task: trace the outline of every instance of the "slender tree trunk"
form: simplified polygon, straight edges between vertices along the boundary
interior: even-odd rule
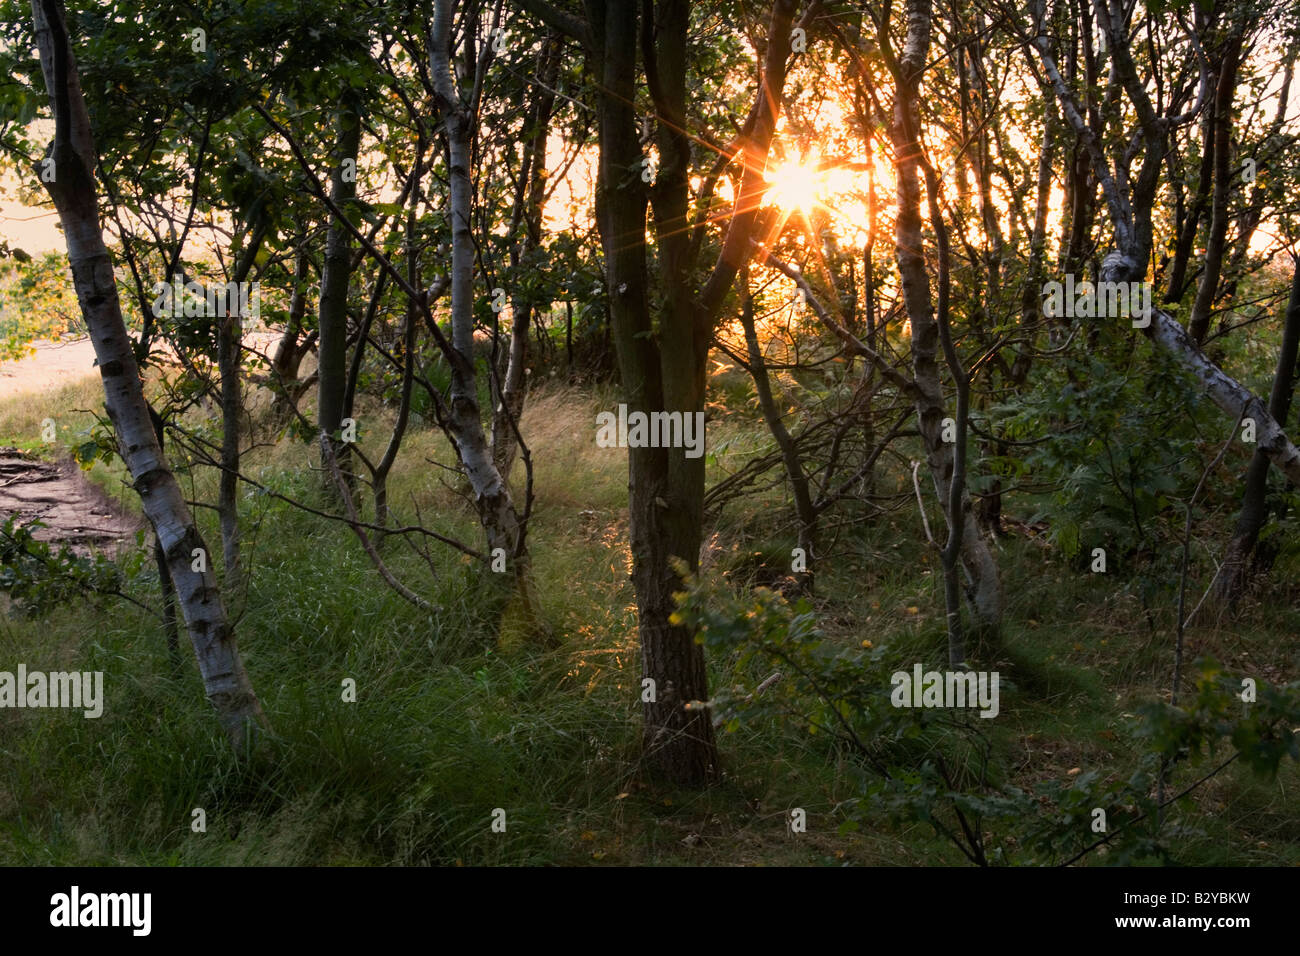
[[[1196,191],[1184,218],[1180,221],[1167,285],[1163,300],[1166,304],[1173,304],[1181,300],[1188,286],[1187,272],[1205,209],[1209,203],[1214,181],[1215,147],[1215,99],[1207,107],[1207,111],[1202,123],[1202,152]]]
[[[275,395],[272,407],[271,417],[273,422],[282,423],[288,420],[296,404],[299,393],[299,368],[307,350],[300,346],[299,337],[306,312],[306,286],[309,264],[305,241],[296,256],[294,277],[287,325],[277,344],[271,363],[271,385]]]
[[[1269,201],[1268,179],[1257,178],[1246,206],[1239,216],[1234,241],[1235,245],[1225,271],[1227,277],[1224,286],[1223,294],[1226,299],[1235,296],[1238,282],[1243,278],[1243,264]],[[1287,50],[1285,64],[1282,71],[1283,80],[1276,97],[1277,105],[1274,117],[1267,134],[1263,139],[1263,143],[1277,143],[1287,118],[1296,57],[1300,51],[1300,47],[1293,45]]]
[[[1231,173],[1230,162],[1232,127],[1232,105],[1240,56],[1244,38],[1239,28],[1230,39],[1222,63],[1215,100],[1214,139],[1214,180],[1210,227],[1201,279],[1190,317],[1188,331],[1198,345],[1203,343],[1208,332],[1214,303],[1217,295],[1226,245],[1229,215],[1228,211]]]
[[[1267,455],[1257,449],[1251,459],[1244,484],[1241,509],[1216,582],[1216,598],[1223,603],[1234,603],[1247,585],[1249,557],[1255,551],[1259,533],[1266,519],[1267,476],[1270,463]],[[1276,421],[1285,421],[1288,416],[1295,384],[1297,356],[1300,349],[1300,262],[1295,267],[1289,301],[1285,315],[1283,335],[1270,397],[1269,412]]]
[[[522,224],[525,234],[513,244],[510,251],[513,269],[518,276],[521,266],[542,243],[542,222],[546,192],[546,150],[555,98],[553,90],[558,73],[560,44],[553,38],[547,40],[539,54],[538,73],[541,81],[531,118],[532,133],[527,144],[511,233],[513,238]],[[518,449],[515,431],[522,416],[527,388],[526,366],[529,335],[534,311],[541,303],[536,302],[529,286],[521,284],[521,290],[512,296],[512,325],[506,370],[501,386],[500,400],[493,416],[492,446],[495,463],[504,480],[508,481]]]
[[[1021,311],[1020,324],[1027,341],[1033,343],[1042,316],[1042,301],[1041,294],[1047,234],[1047,222],[1052,185],[1052,168],[1055,152],[1057,112],[1054,99],[1047,97],[1044,110],[1044,131],[1037,169],[1034,217],[1030,239],[1030,254],[1021,295]],[[1002,520],[1003,504],[1001,478],[994,476],[988,491],[978,501],[976,508],[979,527],[1000,536],[1005,534]],[[1032,365],[1033,349],[1028,344],[1018,349],[1006,377],[1017,387],[1022,386],[1027,379]],[[993,455],[1004,456],[1008,447],[998,440],[988,443],[988,451]]]
[[[583,42],[597,66],[600,157],[596,209],[605,261],[610,323],[629,412],[702,413],[708,353],[714,325],[740,268],[752,256],[751,241],[764,189],[763,170],[779,112],[796,0],[775,0],[761,74],[761,89],[745,126],[743,175],[720,256],[698,297],[694,294],[696,261],[689,235],[689,178],[691,147],[685,110],[690,3],[685,0],[667,0],[660,4],[621,0],[586,4],[587,21],[564,14],[547,5],[521,0],[528,9]],[[646,758],[668,782],[696,787],[718,777],[713,727],[707,712],[707,676],[703,653],[690,631],[674,624],[674,593],[682,588],[682,572],[697,568],[702,530],[704,458],[687,458],[683,448],[629,448],[629,511],[633,569],[646,689],[643,745]],[[637,47],[639,14],[646,78],[658,117],[659,176],[653,190],[662,302],[657,325],[651,321],[646,245],[646,189],[639,172],[644,169],[637,117]]]
[[[387,479],[395,462],[408,425],[415,374],[416,352],[418,337],[418,308],[415,300],[408,297],[403,329],[402,382],[398,416],[388,445],[383,456],[374,469],[373,482],[375,506],[375,524],[385,528],[388,518]],[[417,178],[417,187],[412,192],[414,199],[407,219],[407,282],[417,289],[419,281],[415,249],[416,209],[419,194],[418,180],[422,173],[421,163],[418,159],[412,175]]]
[[[476,253],[471,227],[473,208],[471,169],[472,118],[462,100],[451,70],[452,0],[437,0],[430,40],[430,72],[447,140],[452,241],[450,277],[451,344],[446,357],[451,366],[451,383],[445,425],[454,442],[458,457],[475,496],[475,504],[490,554],[497,558],[504,552],[531,622],[540,624],[540,615],[532,585],[526,541],[526,530],[515,507],[508,486],[494,462],[480,410],[474,356],[473,282]]]
[[[679,785],[698,786],[717,778],[718,769],[713,727],[706,710],[696,703],[709,699],[703,651],[690,631],[671,622],[675,607],[672,595],[684,586],[673,559],[692,572],[698,565],[702,515],[703,469],[684,457],[684,449],[642,448],[628,449],[630,533],[644,679],[650,680],[648,695],[643,694],[645,757],[664,779]],[[668,383],[658,344],[652,339],[646,254],[647,191],[640,176],[628,173],[640,167],[643,156],[637,133],[636,102],[638,4],[633,0],[614,0],[603,5],[592,4],[593,30],[600,48],[601,80],[599,104],[600,152],[598,218],[604,251],[611,325],[628,412],[678,411],[687,416],[702,408],[702,389],[695,388],[698,329],[690,327],[699,314],[678,297],[664,303],[664,318],[677,306],[685,311],[660,334],[683,351],[672,356],[677,372]],[[659,40],[654,67],[659,98],[675,109],[684,101],[684,9],[676,3],[665,5],[658,30],[645,26]],[[678,198],[678,179],[690,155],[669,132],[660,132],[661,230],[686,222]],[[662,269],[667,294],[679,289],[682,263],[672,242]]]
[[[749,293],[747,270],[742,270],[741,317],[747,349],[749,372],[754,381],[760,409],[767,425],[778,445],[791,487],[799,524],[798,545],[806,554],[808,571],[796,576],[804,588],[812,588],[814,569],[813,564],[816,530],[818,514],[811,498],[809,483],[794,440],[785,426],[773,394],[764,356],[757,337],[752,298]]]
[[[155,563],[159,574],[161,591],[163,600],[163,620],[169,662],[174,675],[180,677],[182,672],[182,661],[180,656],[176,601],[176,591],[161,540],[155,535],[153,551]],[[161,455],[165,455],[165,424],[151,404],[148,409]]]
[[[240,749],[249,730],[263,722],[260,705],[245,671],[210,562],[197,572],[195,556],[208,554],[178,484],[160,450],[122,313],[111,258],[103,241],[93,172],[97,164],[89,117],[86,110],[59,0],[32,0],[35,35],[57,129],[52,151],[55,177],[46,184],[63,226],[78,301],[96,352],[109,415],[117,435],[119,450],[164,552],[194,649],[206,692],[233,747]]]
[[[569,384],[574,382],[573,361],[573,309],[571,301],[565,300],[566,324],[565,330],[566,346],[566,379]]]
[[[223,563],[228,590],[237,587],[241,579],[238,507],[241,425],[244,414],[242,384],[243,294],[235,296],[226,295],[225,315],[218,317],[218,362],[221,385],[222,441],[218,507],[223,550]],[[265,219],[260,212],[254,212],[255,221],[249,230],[245,247],[238,257],[231,277],[237,288],[242,286],[251,272],[255,257],[265,234]]]
[[[388,518],[387,479],[394,464],[408,424],[414,380],[415,351],[417,343],[418,315],[413,303],[408,306],[403,328],[404,355],[403,359],[401,393],[397,419],[389,443],[381,460],[377,463],[373,477],[375,505],[375,524],[385,528]]]
[[[345,395],[347,383],[347,302],[352,266],[351,237],[346,227],[335,221],[328,231],[322,275],[318,320],[319,335],[318,398],[317,419],[319,432],[331,437],[340,430],[345,413]],[[343,210],[356,195],[356,167],[360,138],[359,118],[353,105],[345,99],[337,113],[338,142],[331,174],[331,200]],[[345,446],[336,443],[335,454],[345,478],[350,474]],[[323,481],[328,494],[338,493],[329,475],[325,473]]]
[[[1037,170],[1036,194],[1033,229],[1030,239],[1030,252],[1026,280],[1021,299],[1021,326],[1026,335],[1032,337],[1037,329],[1042,316],[1042,299],[1041,294],[1046,247],[1049,206],[1052,188],[1052,171],[1057,133],[1054,127],[1058,118],[1054,100],[1047,97],[1044,108],[1044,131]],[[1019,350],[1011,368],[1011,380],[1019,386],[1027,380],[1032,362],[1032,349],[1027,347]]]
[[[920,161],[918,84],[930,44],[931,0],[907,0],[907,38],[900,61],[894,120],[892,125],[898,186],[898,200],[896,253],[905,307],[911,323],[913,369],[917,388],[916,399],[918,423],[935,489],[950,522],[957,518],[949,504],[956,477],[957,443],[944,440],[946,414],[937,359],[941,331],[933,310],[929,277],[925,264],[921,210]],[[1002,609],[1001,591],[996,564],[978,528],[967,497],[961,494],[962,504],[956,510],[962,527],[950,529],[950,542],[955,540],[972,583],[970,597],[980,639],[995,643],[1000,633]],[[962,646],[950,646],[951,653],[959,657],[965,655]]]
[[[1145,139],[1143,164],[1137,179],[1117,178],[1101,147],[1097,133],[1082,116],[1055,64],[1045,39],[1037,36],[1033,42],[1066,117],[1088,151],[1111,215],[1115,247],[1103,260],[1097,274],[1103,282],[1132,282],[1145,280],[1152,249],[1152,212],[1165,152],[1164,123],[1157,117],[1130,55],[1128,35],[1121,24],[1105,24],[1116,77],[1133,102]],[[1254,420],[1257,448],[1295,484],[1300,486],[1300,450],[1291,442],[1284,429],[1259,398],[1207,358],[1179,322],[1161,309],[1152,308],[1143,332],[1196,378],[1208,397],[1227,414]]]
[[[992,199],[992,149],[989,123],[985,122],[990,110],[988,85],[985,76],[983,43],[980,37],[984,27],[983,17],[976,14],[976,35],[965,48],[970,77],[970,87],[977,113],[975,120],[980,126],[975,147],[969,153],[979,190],[981,218],[987,246],[984,261],[988,279],[987,302],[998,301],[1002,280],[1002,263],[1004,243],[998,210]]]
[[[238,471],[240,463],[240,423],[243,412],[240,377],[241,365],[241,317],[237,311],[218,319],[218,364],[221,383],[220,401],[222,418],[221,472],[219,482],[218,508],[226,585],[231,590],[237,587],[240,579],[238,504]]]
[[[868,169],[867,204],[867,237],[862,254],[863,260],[863,330],[867,345],[873,352],[878,352],[877,297],[874,254],[879,225],[877,188],[874,165]],[[877,441],[874,408],[874,399],[876,392],[876,371],[874,363],[868,362],[864,370],[863,441],[865,449],[875,449]],[[877,478],[875,464],[869,460],[862,479],[860,497],[868,501],[876,495]],[[864,146],[871,149],[873,135],[865,135]]]
[[[345,419],[353,415],[357,387],[364,362],[368,340],[385,292],[388,288],[389,274],[382,270],[376,277],[369,299],[366,311],[354,335],[348,337],[349,344],[355,343],[348,369],[346,383],[344,388],[342,417]]]

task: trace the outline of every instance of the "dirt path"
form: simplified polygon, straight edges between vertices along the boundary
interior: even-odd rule
[[[13,447],[0,447],[0,518],[18,514],[21,523],[38,519],[47,526],[34,531],[33,537],[41,541],[66,543],[83,555],[95,550],[113,552],[121,544],[131,540],[141,524],[131,516],[123,514],[117,504],[84,476],[74,463],[67,461],[55,464],[36,459]]]
[[[94,550],[114,553],[121,544],[132,541],[140,523],[94,484],[70,461],[46,462],[12,447],[0,447],[0,522],[16,514],[21,522],[40,520],[48,526],[33,533],[38,540],[68,544],[83,556]],[[93,345],[88,338],[63,342],[35,341],[35,354],[22,359],[0,363],[0,401],[22,394],[46,391],[95,374]]]
[[[0,523],[16,513],[25,521],[38,519],[48,525],[33,535],[40,540],[67,543],[83,554],[96,549],[114,552],[119,544],[132,540],[137,529],[148,524],[123,512],[119,504],[86,478],[75,463],[66,460],[59,463],[44,462],[13,447],[0,447]],[[59,342],[34,341],[35,354],[22,359],[0,363],[0,402],[17,395],[54,389],[84,377],[97,376],[94,348],[89,338]],[[262,353],[274,346],[276,333],[257,329],[246,334],[245,345],[252,350]]]

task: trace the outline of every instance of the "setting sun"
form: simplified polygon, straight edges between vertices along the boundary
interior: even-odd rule
[[[1265,928],[1290,897],[1275,874],[1300,863],[1299,527],[1280,489],[1300,485],[1300,421],[1289,411],[1300,342],[1300,0],[958,1],[459,0],[154,3],[0,3],[0,865],[23,884],[8,922],[167,939],[183,930],[186,901],[237,866],[249,940],[368,933],[368,902],[412,923],[432,868],[855,867],[888,876],[872,903],[923,927],[938,893],[994,885],[963,874],[1018,867],[1017,905],[1031,934],[1068,899],[1071,933],[1107,942],[1123,928]],[[1123,874],[1084,887],[1044,873],[1156,865],[1173,872],[1162,892],[1134,892]],[[743,891],[672,909],[745,932],[761,899]],[[1229,865],[1228,891],[1169,891]],[[610,926],[642,924],[660,900],[637,896]],[[969,913],[996,912],[1006,894],[962,894]],[[466,892],[460,922],[501,912]],[[131,870],[131,880],[86,878],[104,859]],[[321,912],[321,883],[357,906]],[[943,870],[927,880],[895,879],[903,865]]]
[[[765,177],[768,183],[767,201],[787,212],[800,211],[805,213],[825,197],[828,185],[826,171],[820,168],[819,161],[816,157],[809,157],[802,161],[787,161],[768,171]]]

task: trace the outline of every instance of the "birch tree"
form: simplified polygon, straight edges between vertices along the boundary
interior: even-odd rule
[[[121,309],[111,258],[103,239],[94,174],[97,153],[60,1],[32,0],[34,34],[55,123],[55,137],[42,164],[46,175],[42,176],[63,226],[76,294],[95,350],[109,416],[116,431],[118,448],[165,555],[207,695],[233,747],[241,748],[249,731],[263,723],[261,708],[242,663],[206,548],[178,484],[160,450]]]
[[[1040,18],[1032,32],[1022,30],[1023,43],[1033,50],[1067,121],[1079,137],[1100,187],[1110,218],[1112,248],[1102,261],[1097,277],[1104,282],[1124,283],[1145,281],[1153,247],[1152,220],[1170,130],[1196,119],[1215,85],[1194,36],[1186,41],[1180,82],[1172,88],[1185,90],[1195,101],[1173,96],[1159,113],[1133,59],[1127,13],[1120,0],[1098,1],[1095,9],[1115,84],[1115,95],[1126,95],[1136,121],[1125,136],[1109,138],[1114,145],[1108,154],[1104,141],[1079,106],[1074,93],[1059,70]],[[1258,449],[1295,484],[1300,485],[1300,452],[1260,398],[1208,358],[1181,324],[1165,310],[1154,306],[1144,318],[1143,334],[1178,361],[1203,386],[1206,395],[1228,415],[1254,421]],[[1166,35],[1174,36],[1179,27],[1175,20]],[[1186,82],[1188,75],[1200,77],[1197,83]]]
[[[429,61],[431,80],[446,141],[447,166],[450,183],[448,213],[452,235],[449,286],[452,331],[450,346],[442,349],[451,366],[451,386],[444,421],[474,495],[474,500],[490,553],[507,556],[526,595],[529,586],[524,524],[516,508],[509,487],[493,455],[479,405],[474,356],[475,241],[472,230],[474,195],[471,175],[475,104],[491,49],[485,49],[474,73],[474,89],[462,92],[453,75],[451,60],[454,0],[437,0],[430,34]]]
[[[912,326],[912,356],[918,424],[935,490],[944,507],[950,535],[943,551],[951,664],[961,663],[965,657],[956,600],[958,554],[972,582],[970,597],[980,635],[993,641],[1001,626],[1002,596],[996,563],[978,528],[965,487],[966,441],[969,383],[954,350],[949,329],[947,239],[937,194],[937,175],[925,158],[920,138],[920,85],[931,43],[933,12],[931,0],[909,0],[905,7],[906,25],[904,47],[896,59],[890,50],[887,24],[879,32],[881,48],[894,79],[895,97],[891,130],[897,175],[896,256],[906,310]],[[939,245],[939,299],[936,313],[925,259],[921,209],[923,167],[930,219]],[[944,401],[938,359],[940,344],[957,387],[956,406],[951,416]],[[946,440],[950,428],[955,440]]]

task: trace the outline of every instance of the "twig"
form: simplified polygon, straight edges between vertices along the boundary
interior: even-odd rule
[[[485,554],[461,542],[418,525],[412,525],[390,528],[358,520],[354,524],[365,529],[391,535],[420,534],[448,545],[477,560],[486,562],[488,558]],[[263,494],[286,503],[300,510],[328,520],[350,523],[347,517],[320,510],[276,491],[241,472],[236,472],[240,480],[250,485]],[[191,445],[173,436],[177,445],[198,454],[202,459],[201,463],[222,470],[223,465],[202,451],[200,445],[206,444],[203,439],[189,433],[173,422],[168,427],[178,434],[196,443]]]
[[[920,465],[920,461],[912,460],[912,478],[916,497],[926,537],[930,544],[937,547],[935,540],[932,535],[925,512],[922,494],[919,482],[918,473]]]
[[[1185,796],[1193,790],[1217,774],[1233,762],[1241,755],[1239,751],[1208,773],[1168,800],[1158,805],[1157,810],[1161,810]],[[1143,813],[1111,833],[1090,845],[1070,859],[1059,865],[1063,867],[1070,866],[1092,851],[1108,842],[1134,824],[1145,818],[1147,814]]]
[[[118,589],[100,587],[83,581],[75,574],[60,567],[53,558],[30,551],[24,542],[0,528],[0,534],[17,546],[24,555],[41,563],[51,573],[72,583],[87,593],[118,597],[132,604],[161,621],[164,617],[158,611]],[[63,547],[68,547],[65,543]]]
[[[322,431],[320,438],[322,454],[348,513],[348,523],[379,572],[392,589],[409,602],[424,611],[434,611],[439,609],[412,591],[403,584],[390,572],[362,527],[348,488],[338,466],[329,436]]]

